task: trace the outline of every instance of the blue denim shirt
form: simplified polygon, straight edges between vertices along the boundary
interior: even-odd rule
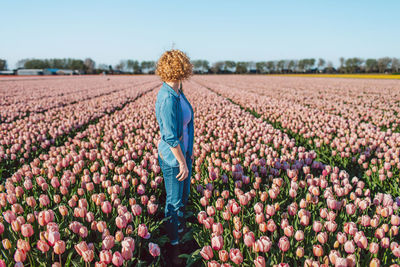
[[[184,146],[183,145],[183,119],[179,96],[165,81],[158,93],[155,105],[156,116],[159,126],[161,135],[161,139],[158,145],[158,153],[165,163],[175,167],[180,165],[169,147],[176,147],[179,143],[183,153]],[[188,125],[188,150],[189,156],[192,156],[194,135],[194,124],[193,126],[194,115],[193,108],[181,90],[182,97],[188,103],[192,113],[191,120]]]

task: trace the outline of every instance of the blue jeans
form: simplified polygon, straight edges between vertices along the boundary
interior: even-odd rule
[[[179,167],[172,167],[164,163],[162,159],[158,155],[159,164],[161,168],[163,175],[166,192],[165,217],[170,217],[166,224],[166,231],[172,245],[179,244],[178,229],[180,226],[185,224],[185,208],[188,201],[190,190],[192,167],[192,161],[189,155],[190,154],[186,154],[186,160],[187,166],[189,171],[188,176],[185,180],[179,182],[176,177],[179,172]]]

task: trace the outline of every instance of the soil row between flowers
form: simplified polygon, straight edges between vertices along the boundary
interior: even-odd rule
[[[151,88],[140,93],[135,97],[124,102],[111,111],[106,111],[102,114],[90,120],[85,124],[80,126],[75,129],[73,129],[69,132],[59,136],[53,140],[55,142],[51,145],[58,147],[65,143],[66,141],[71,139],[79,133],[85,130],[91,125],[96,124],[103,116],[110,115],[114,113],[119,110],[121,110],[127,105],[135,101],[144,95],[152,91],[160,85],[158,84]],[[0,163],[0,185],[4,182],[5,178],[10,177],[14,172],[20,168],[25,164],[29,164],[33,159],[37,158],[40,154],[45,153],[50,149],[46,148],[39,147],[36,151],[30,153],[29,158],[25,159],[24,164],[17,160],[13,161],[10,160]]]

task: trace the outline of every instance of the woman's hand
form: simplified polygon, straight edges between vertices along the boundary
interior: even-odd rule
[[[186,162],[183,162],[179,164],[179,169],[180,171],[176,177],[179,180],[177,181],[182,181],[186,179],[188,176],[188,172],[189,174],[188,168]]]

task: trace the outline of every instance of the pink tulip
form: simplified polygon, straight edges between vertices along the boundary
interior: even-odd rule
[[[42,240],[38,240],[37,244],[37,248],[43,253],[46,253],[49,249],[50,248],[48,244],[46,244],[48,243]]]
[[[275,213],[275,207],[272,205],[268,205],[267,204],[266,209],[265,211],[267,215],[272,217]]]
[[[213,258],[213,252],[211,246],[204,246],[200,252],[201,256],[206,260],[208,261],[209,260]]]
[[[214,250],[218,250],[217,251],[222,249],[223,247],[224,241],[222,236],[220,235],[216,235],[211,238],[211,245]]]
[[[134,205],[132,205],[131,210],[132,208],[132,212],[134,216],[139,216],[141,214],[142,210],[140,206],[141,205],[136,204]]]
[[[347,261],[347,259],[345,258],[337,257],[334,265],[336,266],[334,267],[346,267],[348,266]]]
[[[108,214],[111,213],[112,209],[112,207],[109,201],[105,201],[101,204],[101,208],[103,212],[104,213]]]
[[[112,262],[115,266],[122,266],[124,262],[124,260],[120,252],[117,251],[113,253]]]
[[[295,234],[295,239],[298,241],[302,241],[304,238],[304,234],[302,230],[297,230]]]
[[[247,232],[243,237],[245,245],[248,247],[251,247],[255,242],[255,237],[253,232]]]
[[[147,229],[147,226],[144,224],[140,224],[138,227],[138,235],[143,238],[145,239],[149,239],[150,238],[150,234]]]
[[[313,228],[314,232],[318,233],[319,232],[321,231],[323,226],[321,222],[317,221],[314,221],[313,224]]]
[[[32,225],[28,224],[25,224],[21,225],[21,233],[24,237],[28,237],[32,236],[34,232],[33,229]],[[1,226],[0,228],[0,232],[2,232],[1,230]]]
[[[112,255],[111,250],[102,250],[100,253],[100,261],[106,263],[106,264],[110,264],[112,260]]]
[[[160,249],[158,245],[154,243],[150,242],[148,246],[149,246],[149,253],[154,257],[158,257],[160,254]]]
[[[238,265],[242,263],[243,262],[243,258],[242,254],[240,250],[235,248],[231,248],[229,254],[231,261]]]
[[[313,252],[314,256],[318,257],[322,257],[324,254],[324,253],[323,249],[321,245],[313,245]]]
[[[88,250],[89,250],[89,248],[86,242],[85,241],[81,241],[81,242],[75,245],[74,244],[75,249],[80,256],[83,256],[83,253]]]
[[[263,267],[267,266],[264,264],[266,264],[265,262],[265,258],[261,256],[258,256],[255,260],[254,258],[254,263],[255,267]]]
[[[230,206],[229,208],[231,213],[234,215],[236,215],[240,212],[241,208],[239,204],[235,202],[233,202]]]
[[[147,207],[148,213],[154,215],[158,208],[158,205],[153,203],[151,203],[147,205]]]
[[[263,204],[259,202],[254,205],[254,210],[256,214],[259,214],[263,212]]]
[[[349,254],[353,254],[355,251],[355,246],[353,240],[349,241],[347,241],[344,245],[344,247],[345,251]]]
[[[60,233],[57,231],[50,231],[48,234],[48,241],[50,245],[50,246],[54,246],[55,243],[59,240],[60,240]]]
[[[58,255],[63,254],[65,251],[65,242],[61,240],[58,240],[55,244],[53,248],[55,254],[56,253]]]
[[[221,250],[218,252],[219,258],[222,262],[224,262],[228,261],[229,257],[229,253],[225,250]]]
[[[0,221],[0,236],[4,231],[4,226]]]
[[[208,262],[207,263],[207,267],[221,267],[220,263],[216,262],[218,261],[213,260]]]
[[[28,252],[30,251],[30,246],[29,242],[25,241],[26,240],[19,239],[17,242],[17,248],[22,250],[27,253]]]
[[[126,216],[118,216],[117,218],[116,216],[115,222],[116,226],[120,229],[121,229],[125,228],[128,222],[127,221],[125,217]]]
[[[369,246],[369,252],[372,254],[377,254],[379,250],[379,244],[375,243],[376,242],[371,242]]]
[[[215,208],[211,206],[208,206],[206,210],[207,210],[207,212],[208,216],[214,216],[215,214]]]
[[[280,238],[278,244],[279,249],[283,252],[284,252],[288,251],[290,247],[290,243],[288,238],[285,236],[284,236]]]
[[[197,216],[198,222],[201,224],[203,224],[203,222],[207,217],[207,215],[205,211],[200,211]]]
[[[16,249],[15,253],[14,254],[14,258],[15,262],[24,262],[26,260],[26,256],[27,256],[25,251],[21,249]]]
[[[109,235],[105,237],[102,242],[102,250],[109,250],[114,247],[114,236],[110,235]]]
[[[223,227],[221,223],[213,223],[212,228],[212,232],[216,234],[217,235],[222,235],[223,233]]]
[[[130,260],[133,256],[133,252],[130,247],[122,247],[121,252],[121,254],[124,260]]]

